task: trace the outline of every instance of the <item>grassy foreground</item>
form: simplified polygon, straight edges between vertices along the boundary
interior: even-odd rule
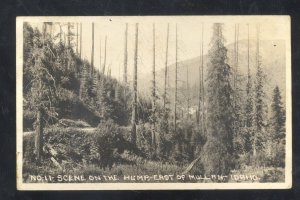
[[[40,165],[36,165],[34,154],[34,133],[24,135],[23,156],[23,181],[28,183],[43,182],[55,183],[56,182],[70,183],[91,182],[213,182],[284,182],[284,168],[255,168],[249,167],[231,171],[227,178],[221,179],[217,177],[209,179],[205,179],[204,175],[199,172],[192,171],[188,174],[182,175],[188,165],[168,162],[164,160],[153,160],[148,158],[130,146],[130,144],[126,138],[128,137],[128,130],[124,129],[114,129],[113,127],[97,128],[73,128],[75,127],[63,128],[54,126],[45,130],[45,141],[46,147],[50,146],[56,153],[45,153],[43,161]],[[57,161],[58,165],[53,162],[53,158]]]

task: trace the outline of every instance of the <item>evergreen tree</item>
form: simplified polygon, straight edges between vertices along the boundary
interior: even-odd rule
[[[281,96],[280,91],[278,86],[276,86],[273,91],[273,95],[272,100],[271,109],[270,126],[268,134],[268,141],[267,152],[270,159],[270,164],[273,166],[279,166],[284,167],[285,159],[285,112],[281,98]]]
[[[100,111],[99,113],[101,106],[101,93],[100,89],[101,85],[100,74],[97,72],[95,72],[92,81],[93,82],[92,89],[93,97],[92,95],[93,104],[95,108],[95,109],[98,113],[99,116],[101,116]]]
[[[255,101],[254,99],[255,105],[254,104],[255,110],[255,114],[254,118],[255,122],[254,126],[255,130],[253,135],[252,142],[253,156],[256,157],[257,155],[257,151],[262,151],[265,140],[265,136],[267,124],[267,106],[265,101],[266,99],[266,95],[264,89],[265,79],[265,75],[262,68],[260,59],[259,46],[259,27],[257,27],[257,43],[256,60],[257,70],[255,80]],[[256,166],[259,163],[255,163]]]
[[[270,126],[272,127],[273,131],[273,140],[277,140],[276,141],[283,139],[285,136],[285,113],[282,100],[281,94],[278,86],[276,86],[273,91],[273,95],[271,107],[271,113]]]
[[[265,128],[267,124],[266,125],[267,107],[265,101],[266,95],[264,91],[264,86],[265,76],[260,65],[260,63],[256,74],[255,95],[255,131],[253,141],[253,155],[255,156],[257,150],[262,148],[263,133],[265,132]]]
[[[101,118],[105,120],[112,118],[111,113],[112,115],[112,105],[113,107],[111,96],[111,90],[109,90],[109,79],[105,78],[103,74],[103,77],[100,77],[100,87],[98,88],[99,92],[100,104],[100,110]]]
[[[233,92],[231,85],[231,67],[226,63],[227,57],[227,50],[224,44],[224,40],[222,32],[224,24],[216,23],[213,26],[213,34],[211,42],[211,48],[208,53],[209,61],[208,66],[207,89],[206,95],[208,103],[207,110],[207,141],[203,149],[201,160],[206,174],[228,174],[232,166],[231,166],[233,150],[233,125],[234,115],[232,98]]]
[[[23,34],[24,39],[23,41],[24,45],[23,56],[23,74],[24,72],[23,79],[23,85],[24,85],[23,89],[23,93],[26,94],[27,94],[30,89],[30,83],[32,79],[32,77],[30,71],[32,65],[34,60],[31,57],[34,45],[33,43],[34,33],[35,33],[33,29],[28,23],[24,23]]]
[[[88,99],[88,84],[89,74],[89,70],[86,61],[85,62],[84,60],[83,65],[81,72],[80,89],[79,96],[80,94],[79,98],[84,102],[86,102]]]

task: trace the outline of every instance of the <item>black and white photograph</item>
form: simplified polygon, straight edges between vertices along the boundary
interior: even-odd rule
[[[291,47],[290,16],[198,16],[125,16],[79,17],[16,17],[17,43],[16,73],[17,81],[16,95],[17,123],[17,190],[105,190],[240,189],[286,189],[292,187],[292,152]]]

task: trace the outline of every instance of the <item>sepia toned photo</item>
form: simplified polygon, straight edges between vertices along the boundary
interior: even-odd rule
[[[290,16],[133,16],[71,17],[17,17],[17,64],[16,68],[17,78],[17,189],[22,190],[129,190],[250,189],[276,189],[291,188],[292,184],[291,59]]]

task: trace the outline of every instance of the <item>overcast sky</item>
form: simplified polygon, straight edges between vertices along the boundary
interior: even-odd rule
[[[275,40],[279,39],[284,40],[289,35],[288,22],[288,17],[241,17],[237,16],[233,17],[225,16],[218,17],[212,16],[191,16],[189,17],[72,17],[66,18],[58,17],[42,18],[34,17],[28,18],[32,25],[41,28],[41,21],[82,23],[82,56],[90,61],[91,55],[92,22],[95,22],[95,48],[94,57],[95,67],[99,69],[100,57],[100,39],[102,50],[102,63],[104,54],[104,39],[107,35],[107,65],[111,64],[112,76],[119,78],[119,67],[122,78],[123,69],[124,53],[125,24],[128,23],[128,72],[130,77],[133,69],[135,23],[139,23],[138,46],[138,73],[148,73],[152,71],[153,47],[153,36],[152,27],[154,22],[156,29],[155,37],[156,41],[156,68],[158,70],[164,67],[166,46],[167,24],[170,23],[169,48],[168,64],[175,63],[175,24],[177,24],[178,30],[178,61],[196,57],[200,55],[201,36],[202,24],[204,27],[204,54],[206,54],[209,48],[209,44],[212,34],[212,27],[213,23],[218,22],[224,23],[224,29],[223,33],[227,44],[234,42],[234,28],[236,23],[239,23],[239,40],[247,39],[247,24],[249,24],[250,34],[250,39],[256,40],[256,25],[260,23],[260,40]],[[56,24],[54,32],[59,30],[59,26]],[[76,23],[72,32],[76,33]],[[74,41],[76,45],[76,37]]]

